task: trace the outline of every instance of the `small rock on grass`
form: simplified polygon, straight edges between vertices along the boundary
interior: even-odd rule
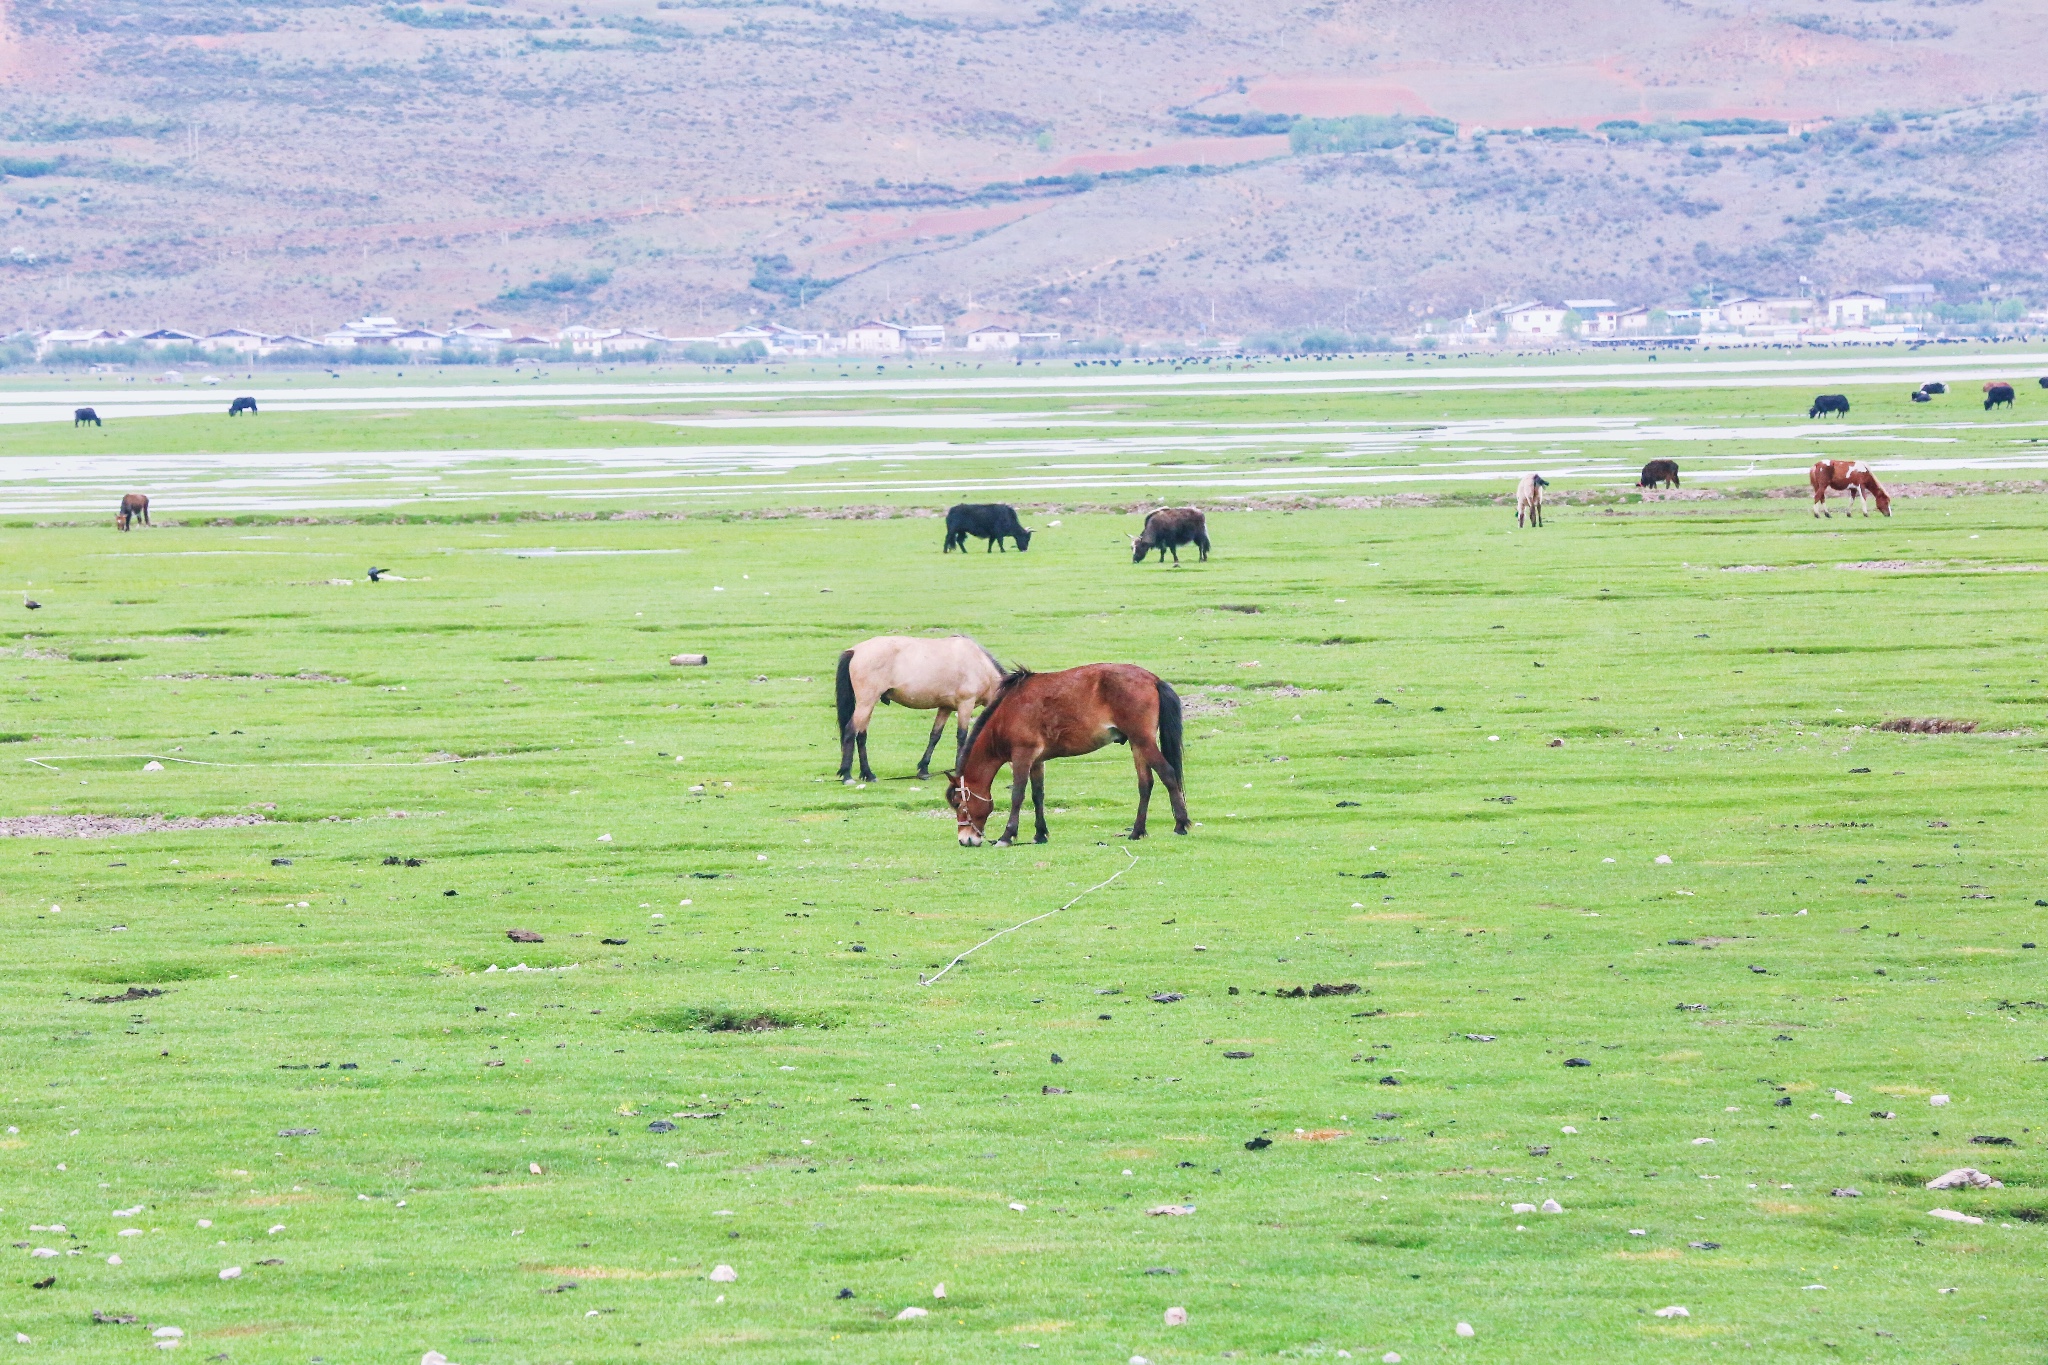
[[[1462,1321],[1456,1324],[1455,1333],[1459,1338],[1471,1338],[1476,1336],[1476,1332],[1470,1324]]]
[[[1689,1318],[1689,1312],[1685,1307],[1673,1305],[1655,1310],[1655,1316],[1662,1318]]]
[[[1846,1187],[1831,1189],[1830,1196],[1836,1198],[1861,1198],[1860,1191]]]
[[[541,943],[545,941],[543,936],[533,931],[522,929],[513,929],[506,931],[506,936],[510,941],[525,943]]]
[[[219,1271],[219,1278],[224,1281],[241,1278],[242,1270],[240,1266],[232,1266]]]
[[[1942,1190],[1960,1188],[2003,1188],[2003,1183],[1974,1168],[1966,1167],[1949,1171],[1926,1183],[1925,1189]]]
[[[1148,1216],[1184,1216],[1191,1215],[1196,1212],[1197,1206],[1190,1204],[1168,1204],[1151,1207],[1146,1211]]]
[[[1559,1202],[1553,1198],[1544,1200],[1539,1211],[1548,1214],[1561,1214],[1566,1211]]]
[[[1187,1310],[1183,1307],[1176,1306],[1167,1308],[1164,1312],[1164,1325],[1170,1327],[1186,1325],[1188,1318]]]
[[[715,1266],[709,1276],[710,1281],[716,1283],[727,1283],[736,1282],[738,1276],[736,1270],[729,1265],[721,1263]]]
[[[929,1316],[929,1310],[916,1306],[910,1306],[905,1308],[896,1315],[896,1321],[902,1321],[918,1319]]]
[[[1981,1218],[1965,1214],[1958,1211],[1943,1208],[1929,1209],[1929,1216],[1947,1221],[1975,1225],[1981,1225],[1985,1220]]]

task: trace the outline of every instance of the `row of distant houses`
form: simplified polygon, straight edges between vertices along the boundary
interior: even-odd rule
[[[1900,305],[1884,294],[1855,291],[1827,298],[1742,296],[1709,305],[1652,310],[1648,305],[1625,305],[1604,298],[1525,302],[1496,310],[1500,323],[1510,340],[1540,340],[1573,337],[1592,341],[1651,335],[1654,324],[1691,327],[1702,333],[1739,333],[1746,336],[1803,335],[1817,330],[1897,332],[1902,335],[1918,331],[1909,321],[1885,322],[1888,313],[1908,311],[1903,299],[1929,291],[1929,286],[1899,286]],[[1478,328],[1477,316],[1468,319],[1468,328]]]
[[[871,319],[838,334],[808,331],[773,323],[744,326],[709,335],[671,335],[653,327],[605,328],[572,324],[552,333],[470,323],[444,331],[403,325],[390,317],[364,317],[318,335],[276,334],[233,327],[205,334],[165,328],[146,331],[97,328],[47,331],[36,337],[38,354],[136,346],[159,350],[213,351],[241,357],[260,357],[292,352],[351,351],[431,355],[453,350],[520,353],[563,352],[592,357],[715,351],[782,356],[895,355],[949,350],[947,329],[939,325],[903,325]],[[957,349],[973,352],[997,352],[1060,345],[1060,334],[990,325],[959,335]]]

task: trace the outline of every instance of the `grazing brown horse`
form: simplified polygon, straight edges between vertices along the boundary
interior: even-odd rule
[[[133,521],[138,517],[145,526],[150,525],[149,514],[149,500],[146,495],[131,493],[122,497],[117,517],[117,528],[124,532],[130,530]]]
[[[1888,517],[1890,513],[1890,496],[1878,482],[1866,463],[1844,459],[1819,461],[1811,467],[1810,481],[1813,492],[1813,513],[1815,517],[1832,516],[1825,508],[1827,491],[1846,491],[1851,499],[1849,515],[1853,516],[1858,498],[1864,499],[1864,516],[1870,515],[1869,502],[1874,501],[1878,511]]]
[[[1043,675],[1020,669],[1010,673],[975,722],[960,769],[948,773],[947,801],[955,812],[959,844],[966,848],[982,844],[985,824],[993,810],[993,782],[1004,765],[1012,767],[1012,800],[1006,829],[997,844],[1005,847],[1016,840],[1028,780],[1036,819],[1035,843],[1048,841],[1043,800],[1044,765],[1047,760],[1091,753],[1112,742],[1128,742],[1137,772],[1139,800],[1129,838],[1142,839],[1155,774],[1165,782],[1174,812],[1176,834],[1185,834],[1190,826],[1182,788],[1182,707],[1171,685],[1139,666],[1123,664],[1094,664]]]

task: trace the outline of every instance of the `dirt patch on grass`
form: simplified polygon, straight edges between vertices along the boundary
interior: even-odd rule
[[[206,817],[126,817],[107,815],[49,815],[8,817],[0,818],[0,837],[25,838],[96,838],[132,834],[240,827],[268,823],[267,817],[251,814]]]
[[[1197,691],[1185,694],[1182,699],[1183,713],[1190,718],[1206,716],[1226,715],[1236,710],[1242,704],[1237,699],[1210,695],[1203,692]]]
[[[235,682],[284,680],[289,681],[336,683],[347,684],[350,679],[308,671],[302,671],[296,674],[284,675],[261,673],[244,673],[228,674],[185,672],[150,676],[150,680],[177,680],[184,681],[211,680]]]
[[[1681,1260],[1684,1256],[1681,1251],[1669,1248],[1643,1252],[1630,1252],[1626,1251],[1614,1253],[1614,1258],[1627,1262],[1664,1262]]]
[[[676,1031],[734,1032],[747,1033],[806,1027],[819,1021],[780,1010],[755,1007],[698,1007],[677,1008],[660,1013],[654,1019],[658,1027]]]
[[[90,998],[90,1003],[100,1004],[123,1003],[164,996],[165,991],[161,989],[148,989],[137,986],[130,986],[124,993]]]
[[[1875,728],[1881,731],[1901,733],[1932,734],[1971,733],[1975,731],[1977,723],[1973,720],[1941,718],[1897,718],[1881,722]]]

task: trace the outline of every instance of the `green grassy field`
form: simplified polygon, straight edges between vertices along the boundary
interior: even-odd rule
[[[1498,509],[1213,513],[1210,563],[1132,567],[1118,517],[1064,516],[1023,556],[941,556],[934,522],[723,521],[10,531],[0,557],[42,603],[0,653],[5,815],[262,816],[252,827],[0,840],[7,1067],[0,1204],[18,1259],[6,1289],[22,1360],[132,1360],[166,1324],[205,1360],[518,1362],[1249,1359],[1279,1356],[2012,1361],[2040,1356],[2043,1170],[2042,849],[2047,505],[2022,497],[1905,501],[1892,521],[1815,524],[1795,502],[1562,510],[1531,534]],[[1152,667],[1188,698],[1191,836],[1122,843],[1135,792],[1123,750],[1052,766],[1050,845],[960,850],[935,783],[908,779],[927,718],[884,709],[872,742],[879,784],[838,786],[829,683],[837,650],[872,633],[957,630],[1040,670],[1108,658]],[[954,954],[1121,871],[1120,879],[920,985]],[[1899,735],[1870,728],[1895,716],[1973,719],[1977,734]],[[1936,1194],[1921,1182],[1969,1163],[2006,1187]],[[1295,987],[1357,982],[1359,994],[1294,999]],[[364,584],[372,562],[410,581]]]

